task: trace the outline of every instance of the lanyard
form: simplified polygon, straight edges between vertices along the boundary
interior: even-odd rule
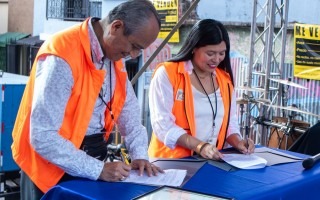
[[[110,89],[110,106],[108,106],[108,105],[105,101],[102,96],[103,90],[103,88],[101,88],[99,95],[99,97],[106,106],[110,112],[111,116],[111,119],[114,120],[114,116],[112,110],[112,105],[111,107],[112,103],[111,101],[112,95],[112,85],[111,74],[112,76],[111,71],[111,61],[110,61],[109,65],[109,69],[110,77],[109,79],[110,83],[109,81],[110,85],[109,83]],[[104,62],[102,65],[105,64]]]
[[[209,96],[199,78],[195,70],[193,69],[194,74],[195,74],[197,79],[206,95],[208,99],[212,110],[213,116],[213,127],[215,127],[215,121],[217,110],[217,98],[216,94],[215,85],[213,80],[213,76],[211,72],[211,80],[213,85],[215,100],[215,108],[216,112],[214,111],[212,103]]]

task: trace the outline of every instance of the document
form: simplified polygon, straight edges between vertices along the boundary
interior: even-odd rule
[[[175,159],[169,158],[171,159],[158,159],[152,162],[155,165],[159,167],[164,170],[171,169],[175,169],[186,170],[187,172],[187,174],[183,181],[181,186],[182,186],[187,183],[194,174],[205,164],[207,160],[205,159],[193,159],[195,158],[187,159]]]
[[[301,162],[305,157],[302,158],[297,156],[291,155],[293,154],[287,151],[277,149],[277,150],[265,147],[258,147],[257,149],[256,147],[254,154],[250,154],[268,161],[267,162],[266,166],[269,166],[294,162]],[[238,162],[234,165],[230,165],[232,164],[226,161],[225,162],[210,160],[208,160],[208,163],[223,170],[228,171],[234,171],[239,169],[241,169],[237,166],[240,165],[240,167],[248,162],[247,165],[255,165],[254,162],[250,161],[252,158],[248,160],[244,158],[241,158],[241,156],[246,156],[242,154],[239,154],[239,152],[235,151],[232,149],[227,149],[221,152],[225,155],[236,154],[232,159],[234,159],[234,162]],[[263,163],[262,166],[258,165],[258,167],[263,167]],[[226,157],[225,159],[231,159]],[[258,162],[259,163],[260,162],[256,160],[256,162]],[[247,169],[249,168],[244,167]],[[236,160],[239,159],[241,160]]]
[[[223,160],[229,164],[235,167],[242,169],[255,169],[264,168],[267,164],[267,160],[264,160],[266,159],[260,157],[253,154],[248,155],[244,154],[222,154],[224,155],[222,159]]]
[[[163,171],[166,173],[158,173],[158,175],[149,177],[146,172],[141,176],[139,176],[139,171],[137,170],[131,170],[129,176],[122,182],[129,182],[141,184],[153,185],[157,185],[161,186],[164,185],[171,186],[175,186],[177,187],[181,185],[183,181],[186,176],[187,172],[186,170],[172,169],[168,169]]]

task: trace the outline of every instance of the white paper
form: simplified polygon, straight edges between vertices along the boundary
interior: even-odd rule
[[[253,154],[248,155],[244,154],[224,154],[223,158],[222,159],[229,164],[235,167],[242,169],[253,169],[264,168],[267,164],[267,160],[264,159]]]
[[[163,171],[166,173],[160,173],[159,172],[157,176],[151,176],[149,177],[146,172],[141,176],[139,176],[139,171],[137,170],[131,170],[129,176],[122,182],[130,182],[142,184],[154,185],[158,185],[163,186],[161,185],[174,186],[180,186],[182,183],[187,173],[187,171],[186,170],[172,169],[168,169]]]

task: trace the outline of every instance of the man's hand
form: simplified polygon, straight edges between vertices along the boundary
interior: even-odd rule
[[[149,177],[150,176],[157,176],[158,173],[164,173],[164,172],[161,168],[156,166],[152,164],[148,161],[143,159],[135,159],[137,160],[133,160],[131,164],[132,169],[139,170],[139,175],[141,176],[143,175],[143,171],[146,170]]]
[[[99,177],[100,180],[107,181],[115,182],[116,181],[121,181],[125,179],[125,178],[129,176],[129,173],[131,169],[131,166],[126,164],[122,162],[106,162],[104,165],[103,169]]]

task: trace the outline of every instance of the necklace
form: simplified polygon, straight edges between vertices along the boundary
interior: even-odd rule
[[[109,80],[110,92],[109,91],[110,95],[110,106],[106,103],[102,96],[103,92],[103,88],[101,88],[99,95],[99,97],[106,106],[110,112],[111,118],[113,120],[114,120],[114,116],[112,110],[112,105],[111,107],[112,101],[111,103],[112,93],[112,85],[111,74],[112,76],[111,71],[111,60],[109,63],[109,68],[110,76]],[[101,69],[102,67],[103,69],[103,65],[105,64],[103,61]]]
[[[213,116],[213,130],[215,126],[215,124],[216,112],[214,111],[212,103],[209,96],[202,83],[195,70],[193,68],[193,73],[194,73],[197,79],[200,84],[208,99],[212,110]],[[215,109],[217,112],[217,98],[216,94],[215,85],[213,79],[212,72],[211,75],[211,80],[213,85],[215,100]]]
[[[202,77],[197,74],[198,77],[202,80],[207,78],[209,76],[204,76]],[[212,76],[212,72],[210,75]]]

